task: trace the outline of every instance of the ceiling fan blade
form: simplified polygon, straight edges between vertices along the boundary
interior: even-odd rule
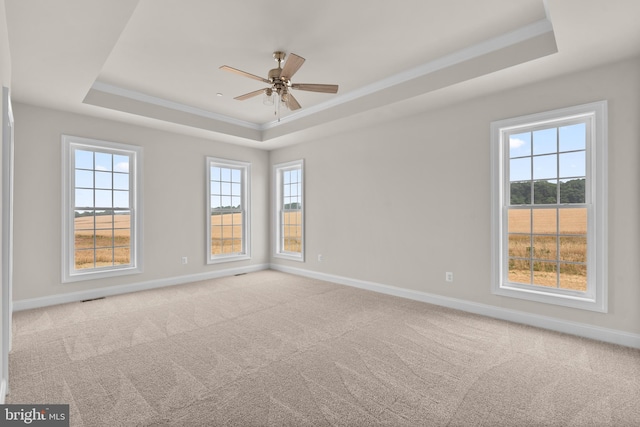
[[[259,95],[263,93],[268,88],[265,88],[247,93],[246,94],[235,97],[234,99],[239,100],[245,100]]]
[[[290,93],[287,93],[286,97],[286,104],[289,109],[289,110],[293,111],[301,108],[301,106],[294,96]]]
[[[299,84],[292,84],[291,87],[293,89],[308,91],[316,92],[329,93],[337,93],[338,89],[338,85],[322,84],[306,84],[303,83]]]
[[[246,72],[243,71],[229,66],[224,65],[219,68],[223,70],[231,72],[248,77],[255,80],[261,81],[265,83],[271,83],[270,81],[262,77]]]
[[[303,58],[293,53],[291,53],[286,61],[282,70],[280,76],[287,79],[291,79],[293,76],[303,64],[305,62],[305,58]]]

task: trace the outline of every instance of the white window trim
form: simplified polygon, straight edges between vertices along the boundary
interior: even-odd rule
[[[206,254],[207,264],[215,264],[234,261],[248,260],[251,259],[251,232],[250,219],[251,215],[250,204],[250,193],[251,163],[212,157],[206,157],[206,177],[207,181],[206,190],[206,222],[207,226],[206,230]],[[241,168],[242,170],[242,206],[244,206],[243,225],[243,251],[239,254],[223,254],[212,256],[211,253],[211,166]]]
[[[273,165],[273,189],[272,191],[274,203],[274,210],[273,214],[274,222],[274,245],[273,249],[274,257],[279,258],[302,262],[305,261],[305,195],[305,180],[304,159],[297,160]],[[302,192],[302,199],[301,218],[302,222],[301,233],[301,250],[300,254],[283,251],[281,247],[282,237],[282,231],[280,227],[280,220],[282,200],[282,171],[291,170],[294,169],[301,169],[302,176],[301,180]]]
[[[65,283],[142,273],[143,269],[142,255],[143,251],[142,224],[143,211],[142,160],[143,152],[142,147],[106,141],[67,135],[62,135],[62,178],[63,184],[62,191],[63,195],[62,214],[62,282]],[[85,147],[90,150],[100,148],[123,153],[132,154],[132,161],[130,165],[130,173],[133,180],[131,191],[132,191],[131,246],[131,264],[127,266],[116,266],[92,269],[85,271],[75,271],[74,264],[74,238],[73,234],[74,224],[73,188],[75,183],[75,175],[72,171],[73,164],[72,157],[72,147]]]
[[[498,295],[575,308],[606,313],[608,309],[607,272],[607,142],[607,101],[601,101],[573,107],[492,122],[491,126],[492,212],[491,232],[492,236],[492,276],[491,280],[492,292]],[[594,181],[587,189],[592,191],[591,198],[593,205],[592,218],[587,232],[588,238],[596,244],[590,244],[587,257],[589,291],[583,295],[565,295],[542,289],[526,289],[509,285],[504,279],[504,261],[503,251],[507,250],[504,237],[506,233],[503,212],[506,195],[505,187],[504,132],[517,127],[543,124],[583,116],[592,116],[591,147],[587,147],[588,152],[587,176]]]

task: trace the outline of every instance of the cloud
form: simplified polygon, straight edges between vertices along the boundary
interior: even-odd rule
[[[129,163],[127,162],[121,162],[116,164],[114,170],[117,172],[129,172]]]
[[[511,138],[509,139],[510,145],[510,149],[517,149],[526,144],[527,144],[527,142],[521,139],[515,138]]]

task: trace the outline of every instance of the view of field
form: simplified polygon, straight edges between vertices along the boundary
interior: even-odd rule
[[[242,252],[242,234],[243,230],[242,221],[242,213],[229,213],[225,214],[217,214],[211,215],[211,255],[227,254],[232,253],[238,253]]]
[[[285,213],[283,216],[283,250],[287,252],[295,252],[299,253],[302,252],[302,211],[291,211]]]
[[[75,257],[75,269],[82,269],[115,265],[124,265],[130,263],[130,215],[113,215],[81,216],[75,218],[74,223]]]
[[[508,220],[509,242],[509,281],[513,282],[586,291],[587,223],[587,213],[585,208],[573,209],[510,209]],[[518,233],[531,233],[533,230],[533,235]]]

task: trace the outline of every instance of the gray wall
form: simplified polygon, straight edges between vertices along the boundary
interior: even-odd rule
[[[118,285],[201,274],[218,270],[268,263],[268,220],[264,214],[268,208],[268,152],[186,136],[101,119],[21,104],[15,104],[15,146],[14,301],[35,298]],[[97,280],[61,284],[61,179],[61,134],[65,134],[142,146],[143,158],[144,211],[143,215],[144,249],[144,273]],[[215,265],[206,265],[206,185],[205,156],[211,156],[251,162],[251,194],[252,259]],[[188,265],[181,265],[181,256],[188,256]]]
[[[0,0],[0,90],[4,87],[11,88],[11,61],[9,49],[8,35],[7,31],[5,9],[5,4],[4,0]],[[0,331],[4,331],[3,318],[4,320],[2,293],[0,291]],[[2,178],[3,174],[2,163],[3,165],[2,152],[0,148],[0,190],[3,184]],[[5,236],[2,235],[2,227],[0,227],[0,259],[2,259],[2,249]],[[0,122],[6,113],[3,110],[2,100],[0,98]],[[0,380],[5,379],[7,374],[6,372],[2,372],[5,368],[0,365]],[[6,349],[3,348],[3,339],[0,339],[0,355],[4,355]],[[0,262],[0,277],[3,277],[3,266]],[[0,224],[2,224],[2,212],[0,209]],[[0,396],[0,401],[4,402],[4,396]],[[0,133],[0,139],[3,137]]]
[[[306,263],[271,258],[272,263],[435,294],[634,333],[640,333],[640,251],[639,240],[640,196],[638,192],[640,149],[640,59],[635,59],[522,87],[375,126],[271,152],[271,164],[304,158],[306,178]],[[497,120],[591,102],[609,100],[609,225],[609,314],[603,314],[496,296],[490,293],[491,254],[490,215],[490,122]],[[452,284],[445,282],[445,271],[453,271],[455,280]],[[324,255],[324,263],[317,262],[317,254]]]

